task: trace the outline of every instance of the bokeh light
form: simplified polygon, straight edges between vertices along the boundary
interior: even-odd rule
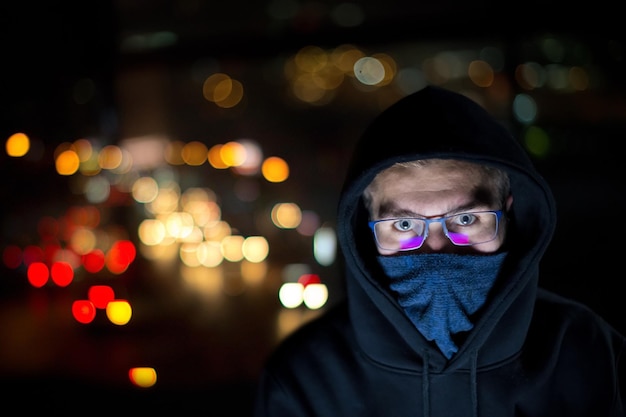
[[[299,306],[303,303],[303,298],[304,286],[300,283],[288,282],[282,284],[279,290],[278,296],[281,303],[285,308],[295,308]]]
[[[87,300],[77,300],[72,303],[72,315],[76,321],[82,324],[86,324],[91,323],[94,319],[96,315],[96,309],[94,305],[91,301]]]
[[[57,286],[61,287],[65,287],[69,285],[73,280],[74,276],[74,271],[71,265],[67,262],[58,261],[53,263],[50,269],[50,276],[52,280]]]
[[[262,164],[262,173],[264,177],[267,181],[275,183],[284,182],[289,176],[289,167],[286,161],[282,158],[275,156],[266,158]]]
[[[112,287],[108,285],[92,285],[88,291],[88,298],[91,303],[98,309],[106,309],[109,302],[115,299],[115,295],[114,291]]]
[[[322,265],[327,266],[332,264],[336,258],[337,246],[336,234],[334,228],[327,226],[318,228],[314,235],[314,256],[317,262]]]
[[[105,309],[107,318],[111,321],[110,322],[116,325],[126,325],[130,320],[132,316],[132,308],[128,300],[120,299],[115,299],[108,302]]]
[[[129,370],[129,378],[132,383],[137,386],[143,388],[147,388],[151,387],[155,385],[157,380],[157,374],[155,369],[151,367],[134,367]]]
[[[30,148],[30,139],[25,133],[19,132],[11,135],[7,140],[5,144],[5,147],[7,155],[13,157],[21,157],[27,154]]]
[[[272,222],[279,228],[288,229],[295,229],[300,225],[302,218],[302,212],[298,205],[294,203],[278,203],[272,208],[271,215]]]
[[[328,289],[326,285],[322,283],[311,283],[304,287],[302,296],[304,304],[310,309],[314,309],[314,310],[322,308],[326,303],[328,299]]]
[[[242,245],[242,253],[246,260],[252,263],[259,263],[264,261],[268,257],[269,253],[269,244],[266,238],[262,236],[248,236],[244,241]]]
[[[42,262],[33,262],[28,265],[27,272],[27,277],[29,282],[33,287],[40,288],[44,286],[48,281],[50,275],[50,271],[47,265]]]
[[[67,176],[75,174],[78,170],[80,165],[80,160],[77,153],[73,150],[68,149],[60,153],[57,157],[55,162],[56,164],[56,169],[58,174]]]

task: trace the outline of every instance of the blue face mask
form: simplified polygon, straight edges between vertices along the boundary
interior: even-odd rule
[[[411,321],[427,340],[434,341],[444,355],[449,359],[458,351],[458,347],[452,339],[453,334],[470,330],[474,327],[469,317],[485,303],[488,293],[495,281],[507,253],[491,255],[466,255],[439,253],[425,253],[399,256],[379,256],[378,260],[384,271],[390,279],[390,287],[396,293],[398,301]]]

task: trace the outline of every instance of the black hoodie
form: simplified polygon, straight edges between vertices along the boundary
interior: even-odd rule
[[[339,202],[337,225],[339,242],[346,266],[346,300],[291,335],[276,350],[268,361],[259,384],[254,416],[284,416],[497,417],[583,417],[624,417],[624,401],[619,382],[625,371],[621,358],[626,339],[584,305],[538,288],[539,263],[552,237],[556,225],[555,205],[551,191],[520,145],[505,128],[476,103],[462,95],[436,87],[427,87],[393,104],[372,122],[356,146]],[[509,173],[513,198],[507,234],[507,258],[485,305],[475,320],[473,328],[450,360],[422,336],[406,315],[389,288],[376,261],[376,251],[362,199],[363,191],[377,173],[396,162],[426,158],[453,158],[496,166]]]

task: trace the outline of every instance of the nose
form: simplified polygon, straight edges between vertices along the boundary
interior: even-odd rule
[[[441,223],[433,222],[428,225],[428,235],[423,244],[422,249],[431,252],[437,252],[442,251],[447,248],[454,246],[450,240],[446,237]]]

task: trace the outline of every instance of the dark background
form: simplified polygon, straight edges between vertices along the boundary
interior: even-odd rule
[[[626,41],[617,9],[606,1],[578,5],[555,2],[470,2],[358,1],[366,18],[358,27],[340,28],[329,17],[336,1],[267,2],[178,0],[136,1],[106,2],[5,2],[0,6],[2,65],[0,129],[3,141],[16,131],[24,131],[44,144],[42,159],[17,161],[0,154],[2,232],[0,245],[21,244],[40,216],[55,215],[81,199],[71,192],[69,179],[54,175],[52,154],[57,144],[83,137],[96,137],[104,143],[116,143],[128,137],[159,133],[180,141],[200,140],[209,146],[244,137],[257,139],[269,154],[280,154],[291,163],[290,183],[268,190],[267,201],[287,198],[315,211],[331,225],[349,148],[369,120],[398,96],[389,89],[374,94],[347,87],[325,106],[306,105],[290,97],[276,67],[308,44],[330,49],[342,44],[357,45],[370,53],[388,52],[410,63],[412,50],[427,56],[497,44],[505,51],[505,65],[500,74],[511,84],[509,105],[490,109],[520,137],[526,128],[513,118],[510,103],[517,92],[531,95],[539,107],[535,123],[551,135],[552,151],[534,161],[554,189],[559,217],[556,236],[542,264],[541,285],[586,303],[621,331],[626,331],[621,290],[625,203],[623,173],[626,128],[625,77]],[[22,271],[0,268],[0,374],[3,405],[55,415],[151,413],[232,416],[248,415],[256,378],[265,358],[278,341],[274,328],[280,308],[275,291],[281,265],[293,262],[312,262],[307,251],[284,240],[275,243],[267,285],[234,298],[226,296],[214,303],[182,292],[176,285],[176,271],[161,271],[141,256],[116,284],[134,298],[136,309],[131,325],[114,329],[102,318],[85,328],[67,318],[68,305],[88,287],[81,282],[69,289],[30,289]],[[561,91],[544,87],[525,92],[515,81],[516,65],[530,61],[549,64],[541,52],[545,39],[556,39],[566,46],[564,65],[586,64],[595,80],[586,91]],[[246,100],[239,110],[227,111],[206,107],[190,77],[199,62],[234,75],[246,85]],[[121,370],[142,361],[157,368],[159,382],[150,389],[133,388]],[[162,31],[177,33],[177,41],[168,47],[128,49],[129,37]],[[221,183],[227,210],[231,178],[206,171],[181,171],[190,183]],[[330,303],[342,296],[339,262],[329,266],[315,266],[331,290]],[[94,82],[96,92],[88,102],[78,104],[71,96],[77,81],[87,78]],[[127,207],[119,209],[116,220],[133,230],[133,210]],[[268,12],[270,6],[297,11],[288,18],[273,19]],[[454,89],[481,89],[460,80],[442,85]],[[309,312],[298,311],[302,322]]]

